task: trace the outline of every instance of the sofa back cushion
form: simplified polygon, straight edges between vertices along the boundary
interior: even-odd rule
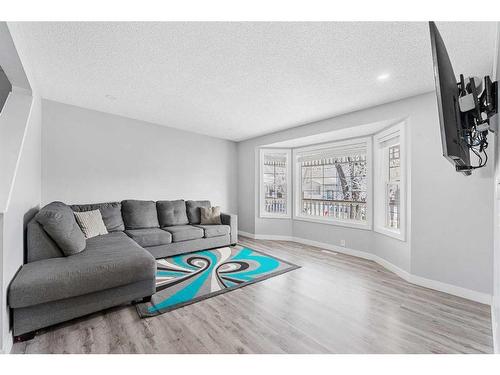
[[[159,224],[156,206],[156,202],[152,201],[132,200],[122,201],[122,216],[126,229],[158,228]]]
[[[72,205],[70,206],[73,211],[80,212],[84,212],[88,211],[99,210],[105,225],[108,232],[125,231],[125,226],[122,218],[121,207],[121,202],[109,202],[107,203],[86,204],[78,205]]]
[[[163,227],[179,225],[184,225],[188,224],[188,219],[186,211],[186,205],[184,200],[176,200],[174,201],[158,201],[157,206],[158,216],[160,227]]]
[[[27,225],[26,254],[26,262],[29,263],[41,260],[53,258],[63,257],[64,255],[59,247],[38,222],[33,218]]]
[[[210,201],[204,200],[206,201],[198,201],[188,200],[186,202],[187,216],[190,224],[200,224],[201,220],[200,211],[200,207],[211,207],[211,205]]]
[[[65,256],[76,254],[85,249],[86,241],[84,234],[77,223],[72,208],[61,202],[52,202],[41,209],[35,217],[35,220],[42,226],[44,230],[58,246],[61,250]]]

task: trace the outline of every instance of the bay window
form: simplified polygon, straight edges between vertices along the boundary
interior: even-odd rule
[[[369,230],[373,228],[376,232],[405,241],[406,215],[406,178],[407,174],[406,165],[405,123],[399,123],[367,137],[290,149],[276,149],[264,148],[260,149],[260,218],[290,218],[292,213],[291,167],[293,166],[293,219]]]

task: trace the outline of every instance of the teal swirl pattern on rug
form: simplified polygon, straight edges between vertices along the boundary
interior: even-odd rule
[[[141,317],[150,317],[238,288],[293,270],[300,267],[246,247],[235,246],[196,252],[174,256],[157,260],[156,292],[152,297],[151,302],[137,304],[137,311]]]

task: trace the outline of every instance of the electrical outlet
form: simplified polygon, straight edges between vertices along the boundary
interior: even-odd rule
[[[346,246],[346,241],[345,240],[341,240],[340,243],[341,246],[344,247]]]

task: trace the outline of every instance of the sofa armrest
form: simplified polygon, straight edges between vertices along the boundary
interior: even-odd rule
[[[231,226],[230,227],[230,238],[231,244],[236,244],[238,240],[238,230],[237,215],[233,214],[231,214],[221,213],[221,220],[222,224]]]

